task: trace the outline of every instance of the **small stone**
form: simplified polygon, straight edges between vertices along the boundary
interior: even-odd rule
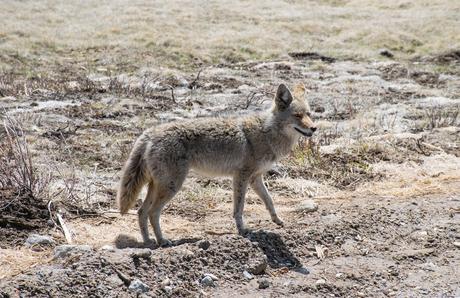
[[[30,234],[32,235],[29,235],[25,242],[26,247],[27,246],[40,245],[52,245],[57,244],[51,236],[35,234]]]
[[[261,279],[257,281],[258,283],[258,288],[261,289],[265,289],[269,287],[270,285],[269,281],[266,279]]]
[[[244,272],[243,270],[243,274],[245,278],[250,280],[254,278],[254,276],[252,274],[245,270]]]
[[[460,242],[453,242],[453,245],[458,248],[460,248]]]
[[[204,249],[202,250],[207,250],[210,246],[210,242],[207,240],[202,240],[197,243],[199,248]]]
[[[411,239],[415,241],[426,241],[428,237],[428,235],[427,231],[414,231],[410,236]]]
[[[173,290],[174,289],[170,286],[165,286],[162,288],[167,294],[171,294]]]
[[[161,282],[161,286],[163,287],[168,286],[172,283],[171,282],[169,278],[167,278]]]
[[[249,264],[247,267],[247,271],[252,274],[257,275],[263,274],[265,271],[268,265],[266,257],[262,257],[264,258],[260,258],[249,263]]]
[[[316,285],[321,285],[326,284],[326,280],[322,279],[320,279],[316,281]]]
[[[90,252],[92,250],[91,246],[87,245],[60,245],[54,249],[54,257],[55,259],[60,258],[64,258],[72,254],[81,254],[86,252]]]
[[[129,286],[129,290],[133,291],[137,293],[144,293],[149,291],[150,290],[149,286],[144,283],[138,279],[136,279],[132,281]]]
[[[130,255],[132,258],[136,258],[140,259],[141,258],[146,259],[150,259],[150,258],[152,254],[152,250],[146,248],[144,249],[136,249],[132,251]]]
[[[209,273],[205,273],[204,276],[204,277],[209,276],[213,281],[217,281],[219,279],[213,274]]]
[[[109,245],[105,245],[101,247],[100,250],[109,251],[114,251],[115,249],[113,246]]]
[[[309,212],[314,212],[318,210],[318,206],[317,203],[312,200],[305,200],[307,201],[303,201],[296,209],[297,211],[311,213]]]
[[[205,286],[210,286],[215,287],[215,284],[213,278],[209,276],[204,276],[206,277],[202,278],[201,283]]]
[[[316,108],[315,106],[314,112],[317,113],[323,113],[325,112],[325,108],[322,106],[317,106]]]
[[[342,273],[337,273],[336,276],[336,278],[342,278],[344,274]]]

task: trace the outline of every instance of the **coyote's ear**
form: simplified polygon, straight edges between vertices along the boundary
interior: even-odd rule
[[[277,107],[281,110],[286,109],[291,103],[293,99],[293,98],[290,91],[289,90],[284,84],[280,84],[277,90],[275,98],[275,103]]]
[[[294,97],[301,100],[304,100],[306,92],[306,88],[304,84],[302,83],[298,83],[294,88],[293,93]]]

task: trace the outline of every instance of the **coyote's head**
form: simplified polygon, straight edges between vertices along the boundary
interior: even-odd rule
[[[279,123],[285,132],[290,135],[299,134],[310,137],[316,131],[316,127],[311,118],[309,105],[305,98],[306,89],[304,85],[302,84],[295,86],[293,94],[283,83],[278,88],[275,96],[273,112],[275,116],[277,123]]]

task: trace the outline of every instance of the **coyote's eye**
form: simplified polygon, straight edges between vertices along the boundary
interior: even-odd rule
[[[299,114],[294,114],[294,117],[301,119],[303,118],[303,114],[297,113]]]

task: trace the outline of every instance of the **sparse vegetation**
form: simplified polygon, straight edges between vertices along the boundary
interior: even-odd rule
[[[317,0],[305,1],[166,1],[58,2],[44,1],[3,1],[0,17],[0,296],[137,296],[128,286],[138,278],[151,288],[146,295],[161,296],[295,295],[300,296],[455,296],[457,282],[455,268],[459,267],[457,222],[460,168],[460,51],[460,2],[448,0],[426,1]],[[272,224],[262,201],[249,189],[244,213],[248,226],[257,229],[245,238],[234,235],[232,181],[222,178],[204,178],[194,171],[161,217],[166,236],[174,235],[173,246],[152,251],[140,248],[136,210],[120,218],[114,201],[119,173],[136,138],[145,129],[163,122],[191,118],[257,112],[269,107],[278,83],[293,85],[302,81],[318,129],[310,140],[303,139],[288,158],[280,161],[264,179],[285,225],[282,229]],[[53,246],[67,242],[54,221],[58,212],[62,215],[76,244],[91,245],[91,249],[60,260],[52,258]],[[33,232],[53,237],[57,244],[49,246],[27,246],[23,243]],[[215,288],[201,284],[204,274],[216,275]],[[259,275],[251,273],[254,261],[266,267]],[[268,280],[268,289],[259,289],[256,281]]]

